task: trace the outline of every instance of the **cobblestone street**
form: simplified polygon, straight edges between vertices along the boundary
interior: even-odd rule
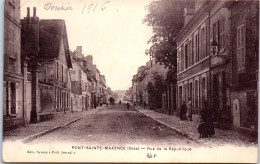
[[[161,124],[142,114],[131,107],[128,111],[125,105],[116,105],[114,106],[106,107],[102,109],[93,115],[88,116],[81,120],[75,123],[64,128],[44,136],[31,142],[30,144],[51,143],[53,142],[58,143],[75,143],[82,144],[105,145],[127,145],[131,144],[138,145],[169,146],[171,145],[194,146],[199,145],[185,137],[177,133],[171,129],[166,126]]]

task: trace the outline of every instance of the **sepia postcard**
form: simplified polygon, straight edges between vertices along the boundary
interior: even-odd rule
[[[2,12],[4,21],[3,34],[3,78],[1,82],[3,123],[2,162],[64,162],[77,163],[82,162],[183,163],[258,163],[258,141],[259,31],[259,0],[253,0],[126,0],[3,0],[4,10]]]

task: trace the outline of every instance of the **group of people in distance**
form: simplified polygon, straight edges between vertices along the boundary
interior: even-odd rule
[[[203,106],[201,114],[201,118],[200,123],[198,127],[198,133],[200,134],[200,138],[210,137],[215,134],[213,120],[213,111],[209,108],[208,103],[209,102],[205,101],[203,102]],[[188,101],[187,106],[184,100],[183,103],[181,106],[180,116],[180,120],[186,120],[188,119],[192,121],[192,105],[191,98],[189,98]],[[187,115],[187,110],[188,112],[188,118]]]
[[[130,103],[128,101],[126,104],[127,109],[129,110],[130,108]],[[121,105],[122,101],[121,103],[121,99],[119,102],[119,105]]]

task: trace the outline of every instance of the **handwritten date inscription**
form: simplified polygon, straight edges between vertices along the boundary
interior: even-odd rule
[[[63,5],[56,5],[52,3],[47,3],[44,5],[44,9],[47,10],[60,11],[64,11],[73,10],[72,6],[69,4],[65,5],[61,4]]]
[[[91,13],[91,12],[93,13],[98,10],[100,11],[104,11],[107,7],[110,2],[111,1],[102,1],[104,2],[88,3],[83,4],[83,6],[81,11],[82,15],[84,13]],[[44,6],[45,11],[46,10],[55,11],[72,11],[74,9],[70,3],[66,4],[62,4],[60,5],[53,3],[48,3],[44,4]]]
[[[83,14],[84,12],[91,13],[89,12],[94,12],[98,9],[102,11],[104,11],[107,7],[107,5],[111,2],[109,1],[105,1],[107,2],[98,3],[100,2],[95,3],[85,4],[83,8],[81,13]]]

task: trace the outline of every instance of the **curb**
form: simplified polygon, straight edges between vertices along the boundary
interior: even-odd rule
[[[142,112],[135,108],[137,111],[141,113],[155,121],[159,122],[159,123],[164,125],[173,130],[177,133],[185,137],[186,137],[194,142],[198,144],[204,145],[204,143],[196,138],[197,137],[194,137],[184,132],[183,132],[180,130],[169,125],[168,124],[161,121],[153,118]]]
[[[78,118],[74,120],[68,122],[64,124],[53,128],[45,131],[34,134],[27,137],[23,139],[21,139],[19,140],[23,143],[27,143],[32,141],[38,138],[50,133],[65,127],[71,124],[81,120],[88,116],[89,116],[96,113],[102,109],[101,107],[100,109],[99,109],[96,111],[92,113],[88,114],[87,115],[80,118]]]

